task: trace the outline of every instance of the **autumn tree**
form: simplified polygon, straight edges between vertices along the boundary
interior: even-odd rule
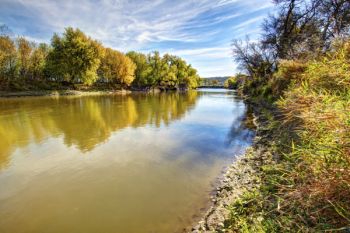
[[[39,45],[34,47],[30,59],[29,66],[28,70],[32,79],[40,80],[44,80],[45,73],[44,72],[47,56],[49,52],[49,46],[44,43],[39,44]]]
[[[196,70],[179,57],[168,54],[161,56],[158,51],[153,52],[146,55],[138,52],[130,52],[126,54],[109,48],[105,48],[98,42],[85,35],[80,29],[66,28],[62,36],[54,34],[51,40],[51,45],[43,44],[36,44],[22,37],[13,41],[7,33],[7,27],[0,26],[0,70],[1,80],[8,80],[16,78],[16,85],[29,85],[22,87],[29,88],[34,87],[40,83],[35,81],[46,81],[73,84],[79,83],[90,85],[97,81],[118,83],[125,87],[132,85],[139,88],[159,87],[163,89],[194,88],[198,86],[199,82],[199,77]]]
[[[19,67],[20,77],[25,78],[29,75],[28,74],[30,63],[30,59],[33,48],[33,44],[23,37],[19,37],[17,40],[18,51],[18,55]]]
[[[235,77],[230,77],[226,79],[224,83],[224,87],[229,89],[233,89],[237,87],[237,78]]]
[[[102,58],[100,67],[99,72],[102,78],[110,82],[116,82],[129,87],[135,78],[135,72],[136,66],[132,60],[128,57],[120,52],[109,48],[105,49],[105,56]]]
[[[0,37],[0,81],[8,83],[9,81],[17,76],[18,67],[17,64],[17,53],[16,46],[14,42],[9,36],[3,35],[1,36]]]

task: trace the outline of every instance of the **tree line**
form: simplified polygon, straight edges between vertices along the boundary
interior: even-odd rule
[[[168,54],[162,56],[157,51],[147,54],[132,51],[125,54],[119,51],[110,48],[106,48],[98,41],[86,35],[80,29],[66,28],[62,35],[54,34],[51,40],[51,44],[30,42],[25,37],[12,38],[6,26],[2,26],[0,37],[0,89],[17,89],[34,88],[39,89],[54,88],[58,88],[62,85],[71,86],[75,84],[81,84],[85,86],[91,86],[95,84],[107,84],[114,87],[127,88],[131,87],[141,89],[156,87],[163,89],[195,88],[199,85],[200,79],[195,69],[180,57]]]

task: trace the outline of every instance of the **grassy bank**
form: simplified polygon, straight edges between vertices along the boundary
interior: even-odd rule
[[[239,232],[311,232],[336,231],[345,232],[350,230],[350,42],[346,42],[334,47],[333,51],[315,60],[301,61],[296,60],[280,61],[279,70],[265,83],[256,86],[253,79],[242,81],[239,90],[247,95],[248,101],[253,104],[263,126],[260,130],[260,135],[264,137],[263,147],[271,156],[256,170],[260,183],[253,188],[242,194],[229,205],[230,215],[225,222],[225,230]],[[261,154],[255,149],[256,156]]]
[[[312,60],[280,60],[278,71],[263,82],[259,77],[241,76],[237,80],[239,93],[246,97],[246,102],[254,111],[257,127],[256,138],[252,148],[229,168],[213,200],[213,206],[192,232],[348,232],[350,228],[350,41],[335,46],[331,52]]]

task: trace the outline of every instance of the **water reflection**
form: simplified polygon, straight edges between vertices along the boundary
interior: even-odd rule
[[[224,166],[233,159],[233,155],[241,153],[251,142],[250,131],[241,124],[246,114],[246,106],[229,91],[221,90],[202,90],[188,93],[169,93],[157,95],[136,94],[124,96],[112,96],[9,99],[0,101],[0,188],[0,233],[32,232],[41,233],[82,232],[87,233],[108,232],[178,232],[192,223],[192,217],[208,204],[212,185],[221,173]]]
[[[241,114],[239,117],[235,118],[230,128],[230,130],[225,141],[226,146],[233,146],[231,145],[237,146],[244,142],[250,141],[254,138],[255,134],[254,130],[255,126],[253,122],[252,123],[253,119],[252,111],[248,108],[245,113]]]
[[[91,151],[99,144],[107,141],[112,133],[127,127],[139,127],[147,124],[159,128],[161,124],[168,125],[173,121],[179,119],[184,116],[186,112],[193,108],[199,95],[196,91],[183,93],[173,93],[150,95],[143,94],[120,96],[71,97],[59,98],[41,98],[19,99],[4,99],[0,100],[0,145],[0,167],[3,166],[9,155],[17,148],[22,148],[33,142],[38,143],[49,137],[58,137],[62,135],[67,146],[75,146],[83,152]]]

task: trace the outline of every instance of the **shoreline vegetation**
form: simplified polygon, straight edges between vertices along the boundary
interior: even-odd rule
[[[196,88],[200,83],[200,78],[195,69],[180,57],[168,54],[161,56],[158,50],[147,54],[131,51],[125,54],[116,50],[104,47],[100,42],[89,37],[79,30],[68,27],[62,35],[54,34],[50,44],[30,42],[23,37],[14,37],[9,29],[4,24],[0,29],[0,91],[16,92],[21,91],[63,91],[67,90],[86,91],[110,91],[127,89],[128,90],[148,90],[152,89],[167,90],[184,90]]]
[[[253,109],[257,126],[255,141],[250,149],[228,168],[222,182],[213,198],[213,205],[198,224],[191,230],[195,232],[350,232],[350,2],[345,0],[331,1],[314,1],[283,0],[275,1],[277,13],[264,20],[262,37],[258,42],[243,41],[233,41],[233,56],[240,66],[243,73],[227,80],[225,86],[237,90],[239,94],[245,98],[247,104]]]

